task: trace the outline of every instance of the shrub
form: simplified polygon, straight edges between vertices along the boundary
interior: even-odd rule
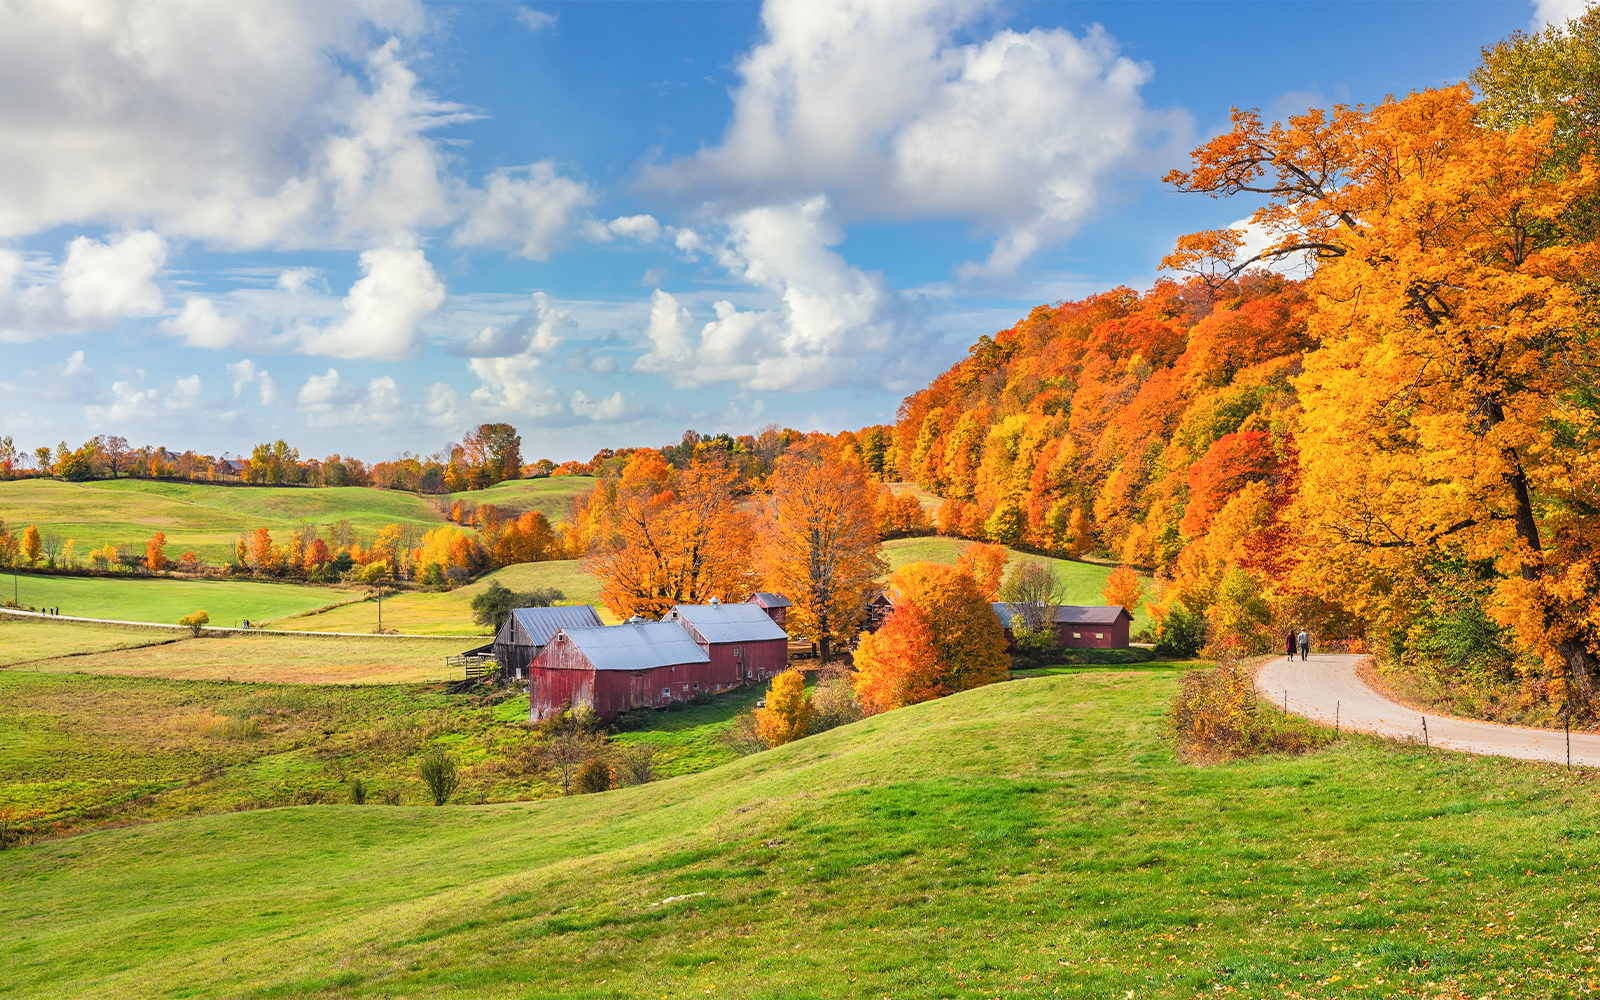
[[[399,788],[393,788],[386,790],[383,794],[383,800],[386,805],[397,806],[401,803],[401,792]]]
[[[645,706],[638,706],[620,713],[614,718],[611,727],[613,731],[619,733],[648,729],[654,718],[653,710]]]
[[[202,609],[191,614],[180,618],[178,622],[179,625],[190,629],[195,637],[199,637],[210,620],[208,612]]]
[[[856,697],[853,680],[842,670],[829,669],[819,680],[812,695],[813,713],[807,731],[809,736],[860,720],[866,715]]]
[[[1055,629],[1049,626],[1038,628],[1029,628],[1019,617],[1014,620],[1012,632],[1014,646],[1023,655],[1036,657],[1050,654],[1059,648],[1059,637]]]
[[[1189,610],[1182,602],[1177,602],[1168,611],[1162,625],[1162,633],[1153,650],[1157,657],[1164,659],[1193,659],[1205,644],[1208,627],[1208,623],[1204,615]]]
[[[761,737],[768,746],[778,746],[806,736],[815,709],[805,689],[804,677],[799,670],[791,668],[774,678],[764,707],[756,711],[756,723]]]
[[[361,805],[365,804],[368,797],[369,791],[363,779],[356,777],[349,782],[349,799],[352,804]]]
[[[603,759],[591,759],[579,769],[573,781],[573,790],[579,794],[601,792],[608,790],[612,787],[610,769]]]
[[[454,757],[440,748],[430,751],[423,756],[419,764],[419,775],[428,789],[435,805],[440,806],[444,805],[459,787],[459,777],[457,764]]]
[[[748,710],[738,714],[729,727],[721,736],[721,741],[739,755],[744,756],[759,752],[769,748],[759,731],[754,711]]]
[[[1169,711],[1169,721],[1182,754],[1195,760],[1228,760],[1270,752],[1301,753],[1327,744],[1332,734],[1308,721],[1281,714],[1264,705],[1255,690],[1250,675],[1231,662],[1185,674]]]
[[[655,776],[653,760],[657,748],[651,743],[638,743],[615,748],[613,756],[613,771],[617,787],[623,787],[644,784],[653,780]]]

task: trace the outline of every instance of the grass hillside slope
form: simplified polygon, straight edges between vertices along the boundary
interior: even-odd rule
[[[519,513],[538,509],[553,523],[565,520],[570,501],[592,492],[596,479],[588,476],[558,476],[538,479],[508,480],[483,490],[462,492],[449,495],[452,502],[458,500],[475,505],[492,504],[504,510]]]
[[[141,545],[157,531],[166,533],[169,558],[191,550],[213,564],[228,561],[238,537],[265,525],[277,536],[301,524],[327,525],[346,519],[368,540],[389,523],[411,523],[430,529],[445,523],[429,499],[408,493],[356,487],[319,488],[230,486],[129,479],[81,483],[31,479],[0,482],[0,514],[11,527],[35,525],[42,531],[74,540],[79,557],[104,544]]]
[[[0,993],[52,997],[505,997],[1184,996],[1225,991],[1254,995],[1471,995],[1567,996],[1594,979],[1597,809],[1591,777],[1351,737],[1316,755],[1201,768],[1178,763],[1159,733],[1174,670],[1132,673],[1090,672],[1000,684],[868,720],[698,774],[608,793],[540,802],[448,808],[317,806],[234,813],[89,834],[0,853],[0,923],[7,927]]]

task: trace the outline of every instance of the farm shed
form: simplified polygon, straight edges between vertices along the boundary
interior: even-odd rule
[[[703,691],[715,691],[731,685],[713,677],[710,656],[679,625],[669,622],[632,622],[615,626],[576,626],[559,628],[529,666],[530,721],[536,722],[562,710],[563,706],[589,707],[605,720],[637,706],[664,707],[674,700],[686,700]]]
[[[782,627],[786,624],[786,613],[788,608],[793,606],[791,601],[782,594],[763,592],[756,592],[745,603],[754,604],[762,608],[774,623]]]
[[[708,655],[717,681],[727,684],[736,684],[745,680],[763,680],[783,671],[787,666],[787,633],[772,620],[762,608],[752,603],[736,604],[717,604],[703,605],[676,605],[662,620],[679,624]]]
[[[493,645],[494,655],[501,667],[509,669],[515,678],[525,678],[529,664],[560,628],[571,626],[599,626],[603,624],[594,608],[588,605],[576,606],[522,608],[514,609],[496,636]]]
[[[1132,617],[1126,609],[1120,606],[1061,606],[1056,609],[1055,622],[1058,646],[1062,648],[1128,648]],[[1008,643],[1012,640],[1012,621],[1022,616],[1020,606],[997,602],[993,608],[1005,631]]]

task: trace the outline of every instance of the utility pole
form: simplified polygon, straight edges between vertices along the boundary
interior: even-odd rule
[[[383,634],[382,621],[382,608],[383,586],[379,582],[378,589],[378,634]]]

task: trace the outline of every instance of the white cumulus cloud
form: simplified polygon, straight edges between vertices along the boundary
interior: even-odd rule
[[[769,2],[762,9],[767,38],[740,61],[734,113],[719,146],[645,171],[645,183],[686,194],[711,193],[745,203],[778,203],[818,192],[831,196],[842,218],[950,218],[974,221],[998,233],[986,270],[1007,273],[1043,245],[1065,239],[1096,210],[1123,174],[1144,168],[1152,149],[1190,128],[1186,115],[1151,112],[1139,96],[1151,70],[1120,55],[1115,41],[1097,25],[1079,36],[1065,30],[1001,31],[982,41],[959,45],[954,36],[984,13],[984,5],[882,0],[822,0],[805,4]]]
[[[344,302],[345,318],[320,329],[310,328],[299,331],[302,352],[349,359],[398,359],[413,355],[420,345],[419,323],[446,301],[446,290],[413,237],[401,237],[391,245],[364,251],[359,258],[363,274],[352,286]]]
[[[468,208],[466,217],[452,236],[452,243],[461,246],[508,248],[530,260],[547,261],[551,252],[568,229],[575,211],[592,203],[595,198],[586,185],[558,174],[549,160],[514,170],[500,170],[486,177],[483,189],[463,195]]]

